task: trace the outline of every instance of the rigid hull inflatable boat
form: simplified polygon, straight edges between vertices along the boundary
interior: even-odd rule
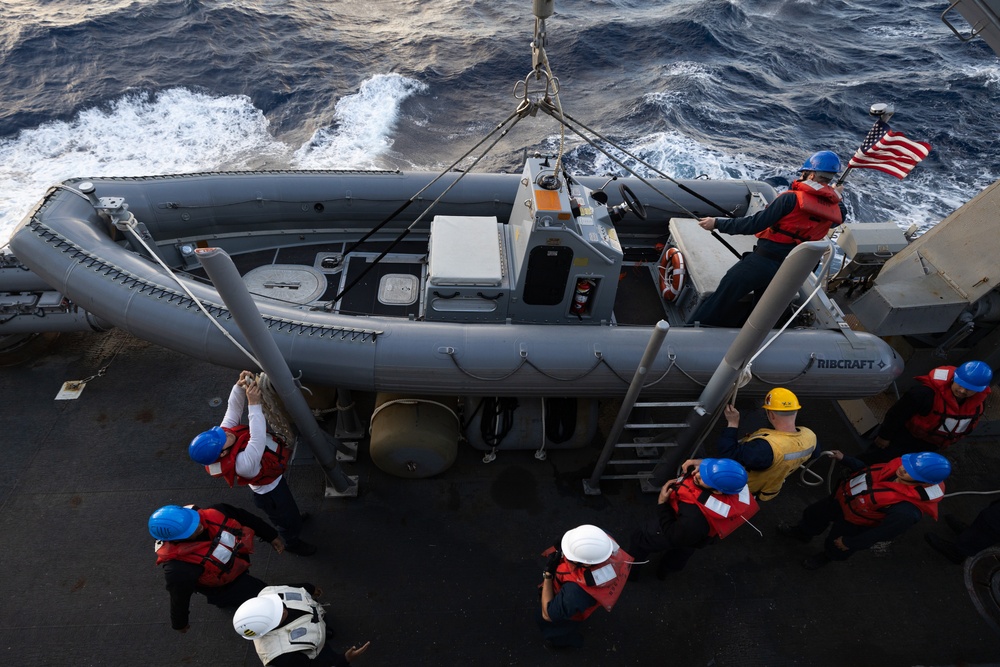
[[[673,185],[649,186],[635,178],[615,181],[623,202],[613,206],[603,188],[607,179],[575,178],[555,171],[551,159],[529,158],[522,174],[452,174],[436,182],[434,174],[387,172],[299,172],[229,173],[120,179],[70,180],[50,191],[13,234],[10,248],[32,272],[99,325],[120,327],[141,338],[204,360],[241,369],[248,362],[216,325],[240,336],[221,298],[199,269],[198,248],[218,247],[232,256],[287,363],[305,382],[360,390],[444,395],[602,397],[622,395],[638,365],[655,323],[662,320],[678,325],[695,304],[664,300],[664,241],[692,228],[693,220],[678,220],[676,206],[697,213],[705,204]],[[833,328],[791,329],[756,360],[753,391],[784,383],[805,396],[853,397],[879,392],[899,374],[902,362],[880,338]],[[717,367],[739,330],[673,327],[648,373],[648,397],[695,394]],[[775,192],[763,182],[697,182],[698,192],[739,215],[772,199]]]

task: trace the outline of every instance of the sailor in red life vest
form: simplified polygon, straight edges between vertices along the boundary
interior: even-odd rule
[[[735,218],[703,217],[697,223],[707,231],[717,230],[727,234],[756,235],[758,239],[754,252],[746,255],[725,274],[712,296],[702,302],[688,320],[689,324],[699,323],[706,326],[742,326],[748,314],[738,307],[738,302],[753,291],[760,295],[767,287],[785,258],[798,243],[823,239],[831,228],[841,224],[847,215],[842,201],[843,185],[830,186],[841,169],[840,159],[832,151],[821,151],[812,155],[802,166],[800,179],[792,183],[787,191],[778,196],[763,210],[753,215]]]
[[[270,542],[275,551],[282,553],[284,545],[276,530],[254,514],[227,504],[217,504],[205,509],[167,505],[158,509],[149,517],[148,530],[156,542],[157,564],[163,564],[166,587],[170,594],[171,626],[182,633],[189,629],[189,606],[191,595],[196,592],[204,594],[210,604],[220,607],[235,607],[258,594],[267,584],[248,573],[254,537]]]
[[[742,465],[730,459],[707,458],[702,460],[689,460],[682,463],[683,476],[665,483],[659,494],[656,514],[632,534],[628,550],[636,563],[646,562],[652,552],[664,552],[657,570],[657,577],[664,578],[667,573],[681,570],[697,548],[701,548],[729,535],[755,514],[759,508],[747,485],[748,475]]]
[[[957,367],[945,366],[935,368],[926,375],[914,378],[915,382],[887,412],[873,446],[858,458],[869,464],[887,461],[906,453],[921,451],[943,451],[971,433],[984,411],[984,402],[991,392],[990,385],[994,376],[991,367],[983,361],[969,361]]]
[[[794,526],[778,525],[779,534],[807,543],[830,527],[821,553],[806,558],[801,564],[808,569],[818,569],[833,560],[845,560],[857,551],[867,549],[879,542],[889,541],[900,535],[926,515],[937,521],[939,504],[945,493],[944,481],[951,472],[951,463],[940,454],[932,452],[910,453],[886,463],[865,467],[862,461],[834,450],[833,455],[857,472],[841,481],[832,495],[806,508],[798,524]]]
[[[226,413],[221,424],[196,436],[189,445],[189,455],[195,461],[204,465],[210,475],[224,479],[230,486],[245,485],[250,487],[255,505],[266,514],[284,540],[287,551],[303,556],[315,554],[316,547],[300,538],[303,518],[283,474],[291,454],[291,449],[279,438],[268,433],[261,403],[261,391],[252,371],[242,371],[230,394]],[[245,405],[248,413],[248,426],[240,423]]]
[[[596,526],[582,525],[564,533],[558,549],[552,547],[543,553],[548,559],[541,586],[541,613],[538,623],[546,642],[553,648],[581,647],[584,640],[579,625],[601,606],[610,611],[618,600],[628,578],[632,559],[606,532]]]

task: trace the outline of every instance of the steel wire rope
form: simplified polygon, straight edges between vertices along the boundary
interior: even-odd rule
[[[690,218],[699,219],[697,215],[655,186],[649,181],[589,138],[573,126],[565,125],[586,142],[650,188],[655,192],[676,206]],[[608,139],[581,124],[587,131],[592,132],[615,148],[643,164],[673,183],[683,190],[707,203],[731,217],[734,213],[725,209],[635,156]],[[713,229],[710,234],[737,257],[742,257],[741,253],[734,248],[731,244],[721,237],[717,231]],[[564,124],[569,117],[564,115],[560,106],[557,110],[561,116],[556,117],[551,109],[540,105],[541,109]]]
[[[527,110],[521,105],[477,144],[456,161],[452,166],[463,160],[499,131],[499,136],[476,158],[466,170],[460,172],[457,178],[436,198],[390,243],[388,247],[366,266],[358,276],[326,304],[322,308],[329,312],[339,300],[356,285],[409,234],[412,230],[464,177],[472,169],[487,155],[526,114]],[[385,220],[371,230],[344,253],[346,256],[407,207],[423,192],[433,184],[450,172],[450,166],[416,193]]]
[[[544,46],[545,40],[544,19],[536,18],[535,38],[532,44],[535,55],[536,64],[534,70],[536,79],[540,78],[539,69],[543,72],[548,80],[546,86],[547,94],[549,82],[555,86],[552,94],[555,104],[555,114],[550,106],[548,94],[537,106],[543,111],[557,120],[560,126],[560,144],[554,172],[559,173],[565,149],[565,132],[567,128],[642,182],[693,218],[699,217],[654,186],[642,176],[593,141],[569,122],[576,123],[585,130],[676,185],[681,189],[729,216],[733,213],[679,182],[589,127],[566,114],[562,107],[558,79],[553,75]],[[525,80],[525,99],[528,97],[527,80]]]
[[[766,349],[780,337],[822,288],[824,277],[829,271],[834,254],[832,241],[828,241],[829,247],[825,254],[824,261],[817,275],[817,285],[809,295],[784,323],[777,332],[756,351],[744,365],[735,381],[734,386],[729,404],[735,404],[738,390],[750,382],[753,377],[752,372],[752,364]],[[811,354],[809,366],[793,379],[797,379],[811,366],[812,356]]]
[[[128,213],[128,219],[116,222],[116,226],[123,224],[147,252],[179,286],[209,320],[230,342],[253,362],[257,368],[262,368],[261,363],[224,328],[208,311],[202,303],[174,274],[170,267],[154,252],[136,230],[137,222],[133,214]]]
[[[1000,493],[1000,488],[995,490],[987,491],[966,491],[956,492],[945,494],[941,497],[949,497],[961,495],[990,495]]]
[[[560,107],[559,112],[569,121],[577,124],[582,128],[655,173],[677,186],[682,190],[730,217],[734,214],[734,211],[728,210],[647,162],[578,120],[564,113]],[[643,177],[622,162],[615,160],[616,163],[672,203],[678,206],[691,217],[698,218],[696,215],[656,188]],[[590,144],[610,158],[615,159],[610,155],[588,140]],[[581,132],[571,126],[570,129],[582,138],[587,139]]]
[[[560,123],[560,141],[554,169],[554,173],[558,174],[562,169],[562,162],[565,150],[565,136],[566,124],[562,119],[566,117],[562,110],[559,81],[552,72],[544,46],[545,42],[544,19],[536,18],[535,38],[532,44],[535,55],[536,64],[533,70],[537,81],[541,76],[539,68],[546,77],[545,95],[542,102],[548,101],[548,94],[550,83],[553,87],[552,95],[555,101],[556,108],[559,113],[559,117],[552,116]],[[524,81],[525,89],[524,101],[527,101],[529,91],[527,81],[529,74]],[[536,108],[546,109],[538,103],[534,103]]]
[[[159,299],[167,298],[169,303],[183,299],[182,295],[150,283],[88,253],[33,218],[30,227],[55,247],[70,249],[74,258],[83,266],[103,272],[105,276],[118,280],[125,286],[134,285],[140,293],[147,293]],[[176,272],[172,271],[144,241],[135,229],[138,222],[130,211],[127,219],[117,219],[116,224],[124,225],[155,260],[180,287],[189,300],[203,312],[215,326],[256,364],[257,360],[238,343],[209,311],[216,310],[220,315],[226,312],[224,308],[212,305],[207,309],[177,277]],[[274,318],[264,318],[276,324],[278,331],[298,329],[300,334],[307,331],[310,337],[317,331],[324,335],[329,332],[333,336],[339,335],[342,340],[372,337],[373,342],[380,331],[375,330],[355,329],[336,326],[310,325]],[[52,190],[65,190],[90,202],[86,195],[73,188],[61,184],[53,186]],[[194,280],[210,286],[210,281],[188,272],[180,272]],[[280,299],[273,300],[286,302]]]

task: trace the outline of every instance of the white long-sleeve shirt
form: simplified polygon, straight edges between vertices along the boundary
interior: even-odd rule
[[[247,406],[246,392],[240,385],[234,385],[229,396],[226,413],[221,424],[222,428],[232,428],[241,424],[244,408],[247,408],[250,438],[246,448],[236,456],[235,471],[240,477],[253,478],[260,472],[262,457],[266,448],[276,452],[279,446],[267,432],[266,420],[260,404]],[[279,476],[267,485],[248,484],[254,493],[264,494],[274,489],[281,480]]]

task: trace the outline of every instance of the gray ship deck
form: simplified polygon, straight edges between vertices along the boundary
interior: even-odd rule
[[[372,647],[357,665],[829,665],[1000,664],[1000,639],[974,610],[963,585],[961,570],[932,551],[921,538],[925,530],[946,534],[947,527],[926,521],[893,544],[888,555],[859,554],[850,561],[807,573],[797,562],[811,550],[773,537],[776,523],[794,519],[821,491],[792,483],[753,520],[765,537],[746,526],[723,542],[696,554],[685,571],[661,583],[650,572],[629,586],[612,614],[600,611],[589,620],[586,649],[560,655],[544,649],[534,624],[542,549],[565,530],[583,522],[599,524],[623,543],[656,501],[633,484],[606,484],[600,497],[584,497],[580,480],[589,475],[599,448],[555,452],[541,463],[529,451],[501,452],[494,464],[483,465],[481,452],[464,446],[454,467],[435,479],[408,481],[387,476],[369,462],[363,445],[358,462],[345,467],[360,478],[360,498],[323,499],[321,473],[314,465],[294,465],[289,478],[301,507],[314,515],[304,535],[320,547],[316,557],[303,558],[258,547],[251,572],[270,583],[310,581],[324,588],[338,648],[371,639]],[[6,665],[258,665],[252,646],[233,633],[230,616],[194,597],[189,633],[170,630],[167,597],[145,525],[151,511],[162,504],[228,502],[252,509],[248,490],[229,490],[187,459],[186,444],[193,434],[220,420],[235,372],[188,359],[117,332],[103,335],[62,335],[44,355],[2,370],[5,475],[0,480],[0,529],[5,538],[0,554],[0,650]],[[992,440],[961,444],[949,491],[994,489],[1000,450]],[[831,402],[808,404],[800,420],[815,429],[826,444],[858,449]],[[968,521],[988,500],[980,495],[946,499],[942,509]],[[74,401],[53,401],[63,381],[83,379],[106,367]]]

